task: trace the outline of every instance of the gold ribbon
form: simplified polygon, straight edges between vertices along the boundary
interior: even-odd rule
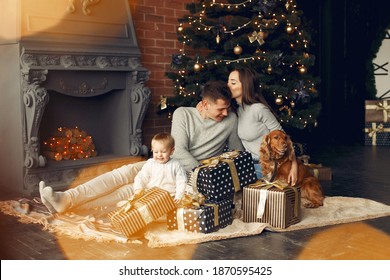
[[[148,206],[139,202],[138,200],[146,194],[148,193],[143,190],[141,190],[141,192],[130,197],[127,202],[112,215],[112,218],[122,213],[126,213],[133,209],[135,209],[138,211],[145,223],[149,223],[153,221],[153,217],[149,211]]]
[[[213,207],[214,213],[214,226],[218,226],[219,224],[219,218],[218,214],[219,210],[219,206],[218,204],[206,203],[205,202],[204,206],[209,206]]]
[[[202,165],[196,168],[195,168],[193,176],[194,180],[193,179],[193,184],[194,190],[197,186],[197,180],[199,171],[204,168],[215,167],[221,162],[226,162],[229,166],[232,177],[235,192],[239,191],[241,189],[236,167],[234,163],[233,159],[240,155],[240,151],[230,151],[232,152],[227,152],[215,157],[214,157],[204,160],[201,161]]]
[[[382,101],[384,102],[379,102],[375,105],[370,104],[366,104],[365,107],[368,110],[373,109],[377,111],[378,111],[382,110],[383,114],[383,120],[384,122],[388,122],[388,120],[390,117],[390,115],[387,113],[390,113],[390,105],[388,105],[386,100]]]
[[[305,164],[307,163],[303,164],[307,166],[310,168],[318,168],[322,167],[322,164],[317,164],[309,163]]]
[[[138,199],[139,200],[145,193],[145,191],[143,190],[141,190],[140,193],[134,195],[130,197],[126,203],[119,209],[117,211],[114,215],[114,216],[122,213],[126,213],[130,211],[132,209],[137,207],[135,206]],[[141,205],[137,204],[138,207],[141,207],[139,206]]]
[[[294,217],[298,217],[299,211],[299,207],[300,203],[298,195],[298,189],[295,187],[290,186],[286,183],[277,180],[272,182],[269,181],[265,179],[260,179],[254,183],[249,185],[250,187],[261,188],[261,191],[264,190],[263,194],[268,190],[273,187],[275,187],[280,190],[284,190],[289,188],[293,190],[295,194],[294,213]],[[262,199],[260,194],[260,199],[258,208],[258,212],[263,213],[264,211],[265,206],[266,196]],[[259,210],[260,207],[260,212]]]
[[[261,187],[259,188],[266,186],[270,186],[266,189],[272,188],[270,187],[275,187],[279,189],[279,190],[283,190],[290,187],[287,183],[282,182],[278,180],[271,182],[263,178],[258,180],[255,183],[251,184],[248,185],[251,187]]]
[[[384,128],[384,125],[381,123],[377,126],[375,122],[373,122],[371,128],[366,128],[365,127],[364,132],[368,133],[368,135],[371,139],[372,137],[372,145],[375,146],[376,146],[376,141],[377,133],[382,132],[390,132],[390,128]]]
[[[197,208],[201,205],[203,205],[205,200],[205,196],[203,194],[197,193],[193,195],[185,194],[177,206],[179,207],[177,208]]]
[[[219,222],[219,218],[218,214],[219,208],[218,204],[209,203],[205,203],[205,198],[202,194],[198,193],[196,197],[188,195],[189,194],[184,195],[184,196],[179,203],[176,215],[178,223],[178,229],[183,230],[184,230],[184,208],[188,209],[197,210],[201,205],[205,206],[209,206],[213,207],[214,213],[214,226],[218,226]]]
[[[264,39],[262,35],[262,32],[258,31],[260,32],[253,31],[253,33],[249,36],[248,37],[248,38],[251,44],[252,43],[255,41],[257,41],[258,42],[260,46],[265,43]]]

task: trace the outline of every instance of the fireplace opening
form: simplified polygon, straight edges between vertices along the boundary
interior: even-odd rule
[[[54,91],[49,91],[49,101],[46,106],[42,119],[39,131],[41,142],[41,149],[44,149],[43,145],[43,141],[51,136],[60,127],[67,127],[72,128],[77,127],[88,133],[92,138],[99,157],[103,160],[110,158],[125,156],[129,155],[129,131],[130,125],[128,97],[123,90],[114,90],[97,96],[87,97],[78,97],[70,96]],[[90,158],[89,161],[99,161],[99,159],[94,158]],[[54,160],[48,159],[47,164],[52,164]]]
[[[42,86],[47,89],[48,101],[45,105],[38,129],[38,135],[41,152],[45,150],[44,142],[56,132],[60,127],[73,128],[77,127],[91,136],[97,152],[97,157],[83,158],[71,162],[67,160],[58,161],[46,156],[46,167],[68,166],[103,162],[109,160],[126,157],[134,154],[133,147],[134,139],[134,128],[139,125],[133,114],[142,115],[137,107],[133,107],[135,101],[141,103],[139,93],[144,93],[142,84],[136,83],[132,75],[123,71],[59,71],[49,71]],[[137,85],[142,90],[137,92]]]

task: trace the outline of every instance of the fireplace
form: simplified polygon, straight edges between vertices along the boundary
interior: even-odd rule
[[[56,189],[63,189],[94,176],[100,172],[89,172],[85,177],[86,170],[93,170],[108,162],[120,164],[124,162],[130,157],[139,157],[147,154],[147,148],[142,142],[142,124],[150,98],[150,91],[145,85],[150,73],[140,64],[140,54],[132,25],[130,9],[127,0],[110,1],[106,0],[82,1],[20,0],[20,5],[15,5],[15,10],[21,9],[21,36],[11,45],[19,51],[18,63],[20,80],[15,79],[15,83],[21,84],[19,88],[21,112],[6,111],[10,118],[20,120],[22,124],[20,134],[15,134],[22,139],[22,186],[24,192],[36,193],[39,181],[43,180]],[[42,142],[60,127],[77,127],[87,132],[92,137],[98,153],[96,157],[57,161],[44,155]],[[1,168],[2,173],[20,177],[20,171],[17,166],[9,167],[3,162]],[[0,156],[15,149],[15,139],[4,142]],[[10,49],[10,43],[0,46],[4,49]],[[17,94],[4,87],[9,94]],[[8,62],[16,63],[10,57]],[[3,64],[2,74],[6,71]],[[4,133],[3,124],[0,132]],[[18,113],[22,116],[12,116]],[[15,2],[9,1],[10,5]]]

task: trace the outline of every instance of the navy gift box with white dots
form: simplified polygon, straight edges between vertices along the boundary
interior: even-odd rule
[[[365,124],[365,140],[364,144],[367,146],[390,146],[390,123],[368,122],[366,123]]]
[[[231,207],[232,203],[232,199],[227,199],[222,201],[216,202],[212,202],[206,201],[205,205],[201,205],[200,207],[196,208],[184,208],[171,211],[167,215],[167,224],[168,230],[173,230],[177,229],[183,231],[209,233],[216,231],[221,228],[223,228],[231,224],[233,219],[232,214],[232,209]],[[218,216],[216,221],[215,213],[215,209],[217,209]],[[217,224],[214,223],[217,221]]]
[[[229,164],[225,162],[221,162],[215,167],[209,167],[201,168],[198,174],[197,181],[197,190],[201,193],[208,199],[214,201],[219,201],[233,197],[235,192],[232,175],[230,169]],[[257,180],[251,154],[245,151],[241,151],[239,155],[233,159],[237,172],[239,183],[241,189],[245,186],[255,182]]]

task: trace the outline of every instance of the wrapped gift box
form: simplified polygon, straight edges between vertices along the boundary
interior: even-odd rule
[[[194,169],[193,182],[199,192],[205,195],[208,200],[213,201],[218,201],[233,198],[234,193],[240,190],[245,186],[251,184],[257,180],[252,157],[250,153],[245,151],[234,151],[222,154],[221,156],[202,161],[203,165]]]
[[[386,100],[366,100],[365,103],[365,121],[366,123],[371,122],[390,122],[390,101]]]
[[[148,224],[158,219],[170,211],[174,210],[176,206],[169,192],[159,188],[154,187],[139,198],[134,200],[129,200],[126,204],[112,212],[108,213],[108,215],[114,228],[119,230],[127,236],[130,236],[142,229]]]
[[[370,146],[390,146],[390,123],[379,123],[374,122],[370,123],[366,123],[365,126],[364,133],[365,131],[365,145]]]
[[[320,164],[312,164],[308,163],[310,164],[306,164],[310,169],[310,170],[314,176],[320,180],[332,180],[332,171],[330,167],[323,166]]]
[[[248,223],[253,222],[267,223],[273,227],[283,229],[289,226],[297,223],[301,220],[300,197],[300,191],[299,187],[286,187],[283,189],[270,185],[261,182],[256,186],[257,183],[243,188],[243,200],[242,204],[243,210],[243,221]]]
[[[215,202],[206,202],[198,207],[182,207],[168,213],[167,216],[167,224],[168,230],[177,230],[193,232],[209,233],[225,227],[231,224],[233,219],[232,216],[232,199],[226,199],[226,200]]]

